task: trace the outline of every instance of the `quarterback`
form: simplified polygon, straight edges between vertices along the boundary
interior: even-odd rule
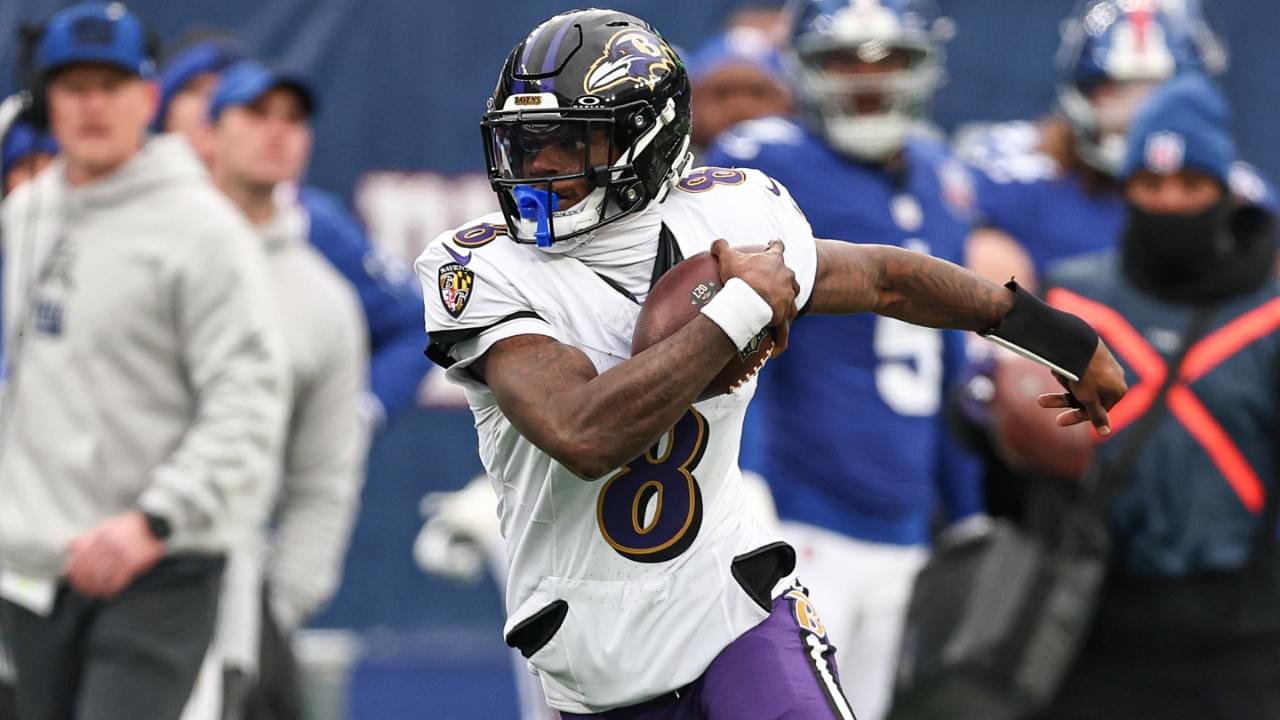
[[[1088,422],[1107,432],[1107,411],[1125,392],[1121,370],[1094,332],[1077,318],[1046,307],[1016,286],[1000,287],[946,262],[898,248],[817,240],[785,188],[757,171],[689,167],[689,83],[682,61],[654,29],[632,15],[594,8],[557,15],[536,27],[509,55],[481,123],[488,168],[502,210],[437,237],[415,264],[427,295],[428,352],[466,391],[478,432],[480,457],[497,494],[499,519],[510,553],[505,638],[538,672],[549,703],[566,718],[851,718],[823,626],[806,591],[793,576],[795,552],[745,511],[737,461],[743,417],[755,383],[698,403],[695,399],[733,356],[767,326],[784,350],[789,324],[799,313],[878,313],[918,324],[978,331],[1051,365],[1065,380],[1066,392],[1041,397],[1042,406],[1062,409],[1061,424]],[[633,358],[630,350],[635,321],[654,281],[681,259],[709,249],[717,257],[724,286],[690,323]],[[768,251],[740,251],[746,245],[768,246]]]

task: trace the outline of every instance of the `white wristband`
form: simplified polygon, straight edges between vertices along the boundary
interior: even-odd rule
[[[771,307],[755,290],[744,281],[735,277],[728,280],[720,291],[705,305],[701,308],[701,312],[718,325],[732,341],[735,348],[742,349],[748,346],[752,341],[771,321],[773,314]]]

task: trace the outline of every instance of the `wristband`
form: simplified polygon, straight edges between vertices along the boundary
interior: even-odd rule
[[[1096,350],[1099,338],[1095,330],[1079,317],[1049,306],[1011,280],[1004,286],[1015,293],[1013,308],[994,326],[978,334],[1016,353],[1048,367],[1056,373],[1072,381],[1078,381],[1085,373]]]
[[[737,277],[729,279],[719,291],[699,310],[722,329],[730,339],[736,349],[741,350],[749,345],[763,329],[769,325],[773,315],[771,307],[753,288],[744,281]]]

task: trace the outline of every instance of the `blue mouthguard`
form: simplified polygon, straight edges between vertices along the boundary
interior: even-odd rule
[[[538,247],[550,247],[552,244],[550,224],[552,213],[558,211],[558,197],[554,192],[529,185],[518,185],[512,191],[521,219],[536,222],[535,239]]]

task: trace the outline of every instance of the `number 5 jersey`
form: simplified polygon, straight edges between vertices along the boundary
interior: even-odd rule
[[[425,293],[429,354],[465,390],[478,430],[480,457],[497,493],[500,524],[508,545],[507,621],[503,633],[539,672],[549,704],[563,711],[586,713],[634,704],[679,688],[695,680],[726,645],[766,618],[775,588],[791,571],[795,555],[757,522],[745,508],[737,460],[745,408],[756,387],[754,380],[734,393],[695,404],[645,455],[592,482],[579,478],[524,437],[504,415],[489,390],[466,369],[498,341],[517,335],[544,335],[583,351],[600,374],[629,358],[634,324],[651,281],[680,259],[707,250],[718,237],[743,246],[783,239],[786,259],[801,287],[797,305],[806,304],[815,278],[816,250],[810,226],[783,188],[759,172],[702,167],[687,174],[662,203],[602,229],[593,238],[568,253],[552,253],[508,238],[502,214],[493,214],[434,240],[415,263]]]
[[[928,543],[939,497],[953,521],[981,510],[979,463],[947,436],[943,411],[946,386],[964,364],[964,334],[911,325],[885,316],[862,314],[849,316],[805,316],[791,326],[791,350],[763,369],[760,391],[747,418],[742,467],[762,473],[773,489],[781,520],[806,524],[869,542],[908,546]],[[968,172],[938,141],[916,136],[909,137],[896,164],[880,165],[857,162],[835,152],[811,130],[789,119],[769,118],[745,122],[720,137],[703,159],[710,163],[750,165],[785,183],[820,237],[857,243],[875,242],[906,248],[961,264],[971,224],[973,189]],[[876,452],[850,452],[850,445]]]

